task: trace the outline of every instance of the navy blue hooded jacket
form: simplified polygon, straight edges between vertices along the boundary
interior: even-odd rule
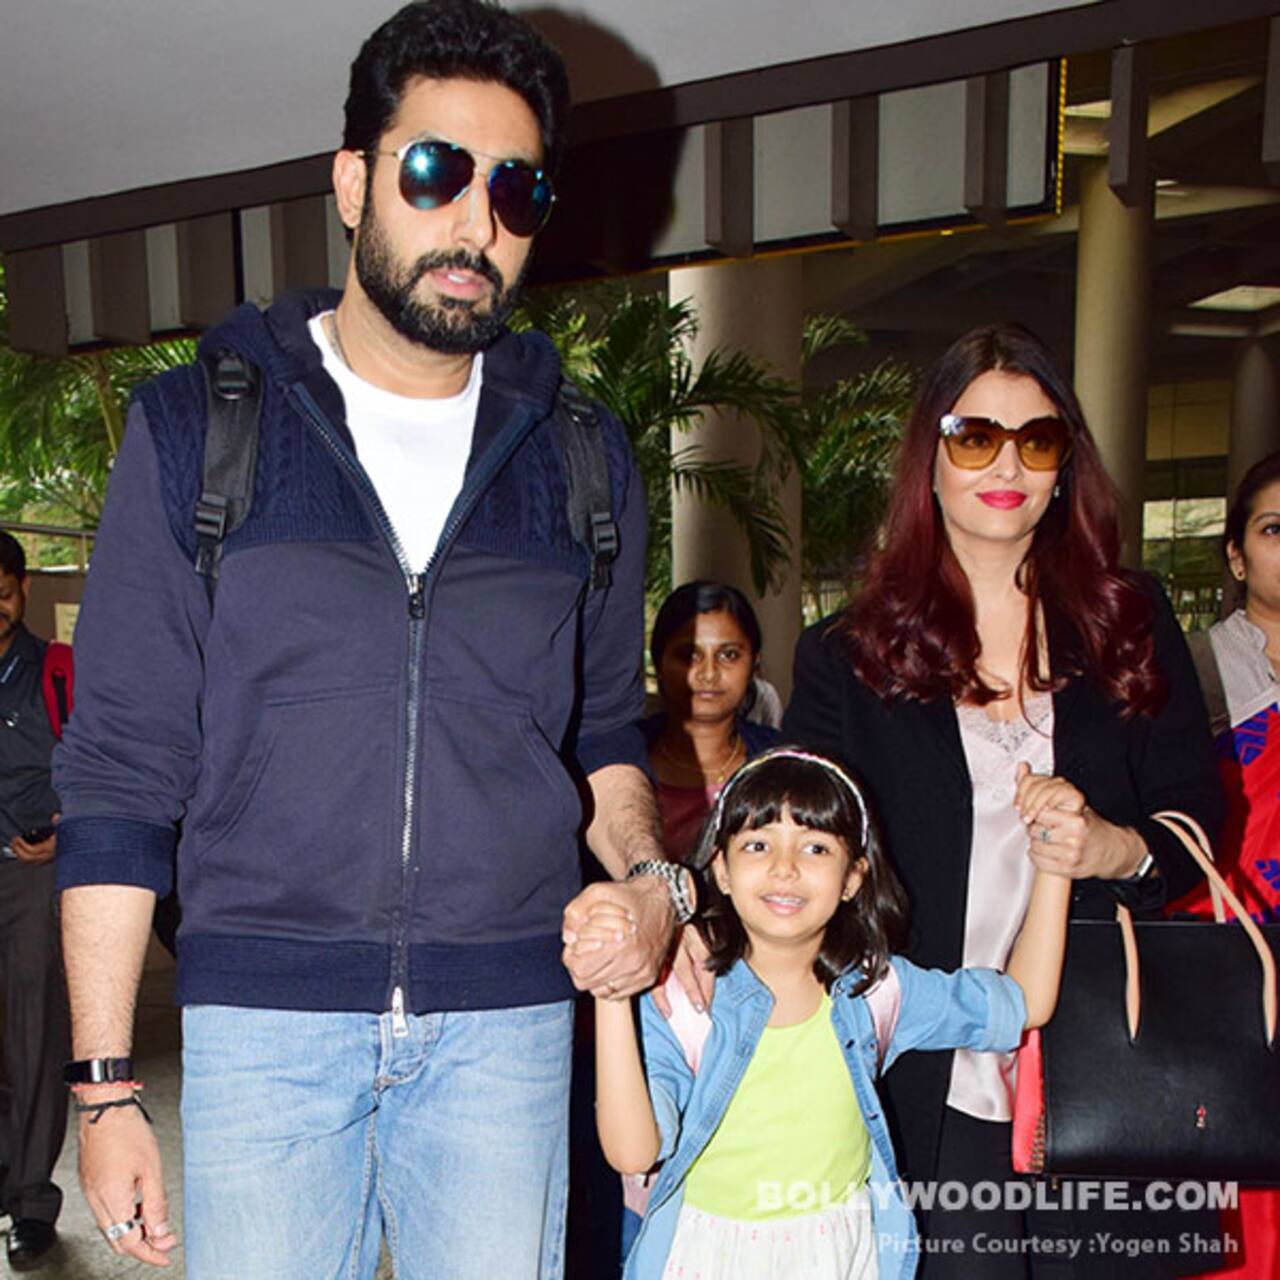
[[[260,447],[251,516],[227,541],[214,601],[195,570],[194,511],[202,470],[205,383],[194,366],[163,375],[137,393],[111,483],[77,627],[77,706],[54,764],[63,817],[59,830],[59,885],[128,884],[168,892],[176,863],[183,918],[178,954],[178,1001],[292,1009],[429,1011],[520,1006],[562,998],[572,990],[559,959],[561,910],[579,887],[578,833],[584,821],[583,778],[612,762],[646,766],[640,715],[645,505],[640,481],[619,423],[601,414],[621,545],[610,588],[588,591],[589,557],[569,532],[564,468],[553,415],[561,368],[552,344],[540,333],[508,334],[489,350],[467,475],[427,569],[409,565],[354,451],[339,393],[305,327],[308,317],[338,301],[328,292],[287,296],[264,314],[246,305],[204,338],[204,348],[239,350],[265,371]]]

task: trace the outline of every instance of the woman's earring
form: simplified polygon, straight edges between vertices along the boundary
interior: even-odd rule
[[[1052,497],[1055,498],[1059,497],[1061,492],[1061,488],[1060,483],[1055,483],[1052,493]]]

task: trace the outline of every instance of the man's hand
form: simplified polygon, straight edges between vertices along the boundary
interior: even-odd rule
[[[699,932],[691,923],[682,928],[672,963],[672,969],[690,1001],[700,1013],[709,1007],[714,994],[715,976],[705,967],[709,952]],[[654,1003],[665,1018],[670,1018],[672,1010],[664,988],[657,988],[654,993]]]
[[[51,834],[45,839],[34,844],[16,835],[9,843],[10,849],[18,860],[31,864],[41,864],[52,860],[56,851],[56,832]],[[60,817],[60,813],[53,813],[51,822],[56,826]]]
[[[103,1232],[115,1224],[138,1223],[109,1245],[115,1252],[161,1268],[172,1265],[167,1253],[179,1243],[168,1221],[168,1207],[163,1182],[160,1153],[153,1130],[137,1107],[122,1107],[103,1111],[95,1124],[88,1113],[79,1115],[80,1177],[83,1191],[97,1224]],[[129,1096],[117,1086],[103,1086],[99,1089],[77,1091],[77,1100],[86,1105]]]
[[[562,958],[577,988],[604,998],[623,998],[646,990],[655,984],[671,945],[675,916],[667,885],[655,877],[640,877],[630,882],[603,882],[589,885],[565,907],[562,931],[563,949]]]
[[[53,859],[56,851],[56,833],[37,843],[30,843],[18,836],[13,837],[9,843],[10,849],[19,861],[30,864],[43,864]]]

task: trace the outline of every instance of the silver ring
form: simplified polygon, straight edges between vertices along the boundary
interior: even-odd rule
[[[114,1244],[135,1229],[140,1224],[136,1218],[132,1220],[112,1223],[103,1229],[103,1233],[108,1243]]]
[[[1046,844],[1051,843],[1051,833],[1050,829],[1046,827],[1042,827],[1039,832],[1039,838],[1042,843]]]

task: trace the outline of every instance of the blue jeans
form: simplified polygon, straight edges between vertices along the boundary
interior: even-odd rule
[[[526,1008],[409,1016],[409,1035],[393,1037],[390,1014],[295,1012],[209,1006],[188,1006],[183,1015],[184,1235],[188,1280],[371,1280],[385,1233],[399,1280],[559,1280],[563,1272],[572,1004],[565,1002]]]

